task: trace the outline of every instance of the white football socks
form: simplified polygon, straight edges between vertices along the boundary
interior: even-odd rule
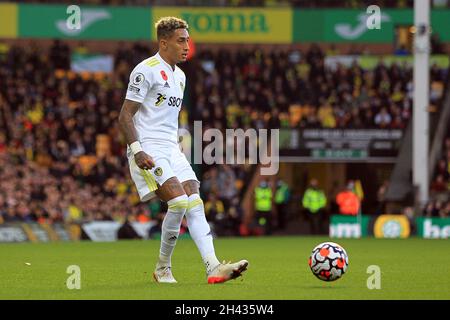
[[[190,234],[200,252],[208,274],[220,263],[216,256],[210,227],[206,219],[204,209],[203,202],[198,193],[195,193],[190,195],[188,199],[189,201],[188,208],[186,212],[186,217]]]
[[[171,266],[171,257],[178,238],[183,217],[186,212],[188,205],[188,199],[187,195],[182,195],[168,201],[168,209],[167,213],[164,218],[162,225],[161,245],[160,248],[159,261],[156,268]]]

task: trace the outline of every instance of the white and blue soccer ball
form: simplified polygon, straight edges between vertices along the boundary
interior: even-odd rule
[[[348,256],[344,248],[338,244],[333,242],[325,242],[318,245],[313,249],[309,259],[309,265],[313,274],[321,280],[326,281],[334,281],[342,277],[343,274],[347,271],[348,265]]]

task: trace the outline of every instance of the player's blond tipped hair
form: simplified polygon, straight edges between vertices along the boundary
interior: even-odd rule
[[[176,29],[188,29],[188,25],[187,22],[179,18],[175,17],[162,17],[155,23],[155,27],[157,31],[157,37],[158,39],[170,37]]]

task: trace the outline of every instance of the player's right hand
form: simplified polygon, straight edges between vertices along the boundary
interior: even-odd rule
[[[155,165],[153,158],[151,156],[147,154],[143,151],[141,151],[134,155],[135,161],[136,163],[139,168],[146,170],[148,170],[154,167]]]

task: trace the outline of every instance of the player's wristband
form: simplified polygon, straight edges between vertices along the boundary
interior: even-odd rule
[[[131,151],[132,149],[133,155],[135,155],[140,152],[143,151],[141,146],[139,142],[140,141],[137,141],[133,142],[130,146]]]

